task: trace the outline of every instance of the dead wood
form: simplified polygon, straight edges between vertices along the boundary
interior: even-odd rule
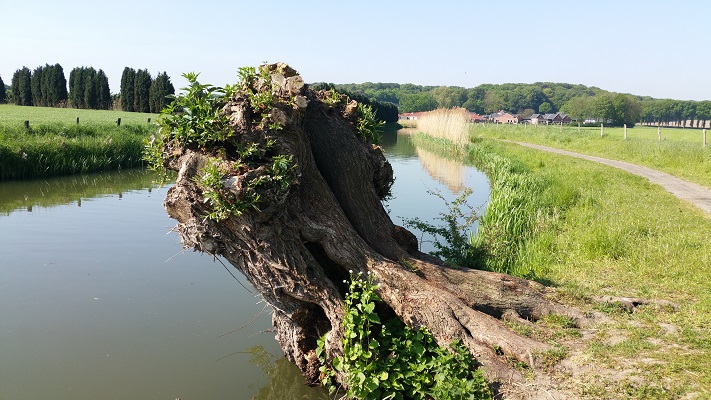
[[[373,273],[379,283],[379,294],[392,312],[411,327],[426,327],[441,346],[460,338],[480,362],[490,379],[505,382],[522,382],[521,373],[512,366],[511,359],[524,362],[536,370],[538,356],[550,348],[547,344],[515,333],[506,327],[503,318],[534,321],[550,313],[568,315],[580,324],[586,324],[586,318],[577,311],[550,300],[549,290],[537,283],[501,274],[466,269],[452,270],[439,260],[418,252],[414,236],[404,228],[394,225],[380,202],[392,185],[393,173],[380,148],[359,138],[354,125],[353,103],[332,101],[330,93],[310,91],[296,72],[283,64],[268,65],[272,80],[262,84],[259,90],[271,91],[275,100],[269,115],[283,126],[279,131],[267,128],[258,114],[248,109],[248,96],[236,94],[223,109],[237,134],[231,139],[208,148],[199,148],[172,141],[165,143],[166,167],[179,172],[176,181],[163,203],[169,215],[178,221],[177,229],[185,247],[224,257],[244,275],[274,309],[273,318],[277,339],[288,359],[300,368],[309,383],[317,383],[319,362],[315,354],[317,338],[327,333],[326,349],[331,357],[342,353],[341,326],[349,271]],[[267,185],[256,188],[262,198],[256,207],[219,222],[205,218],[210,206],[195,179],[209,160],[218,159],[232,173],[224,177],[225,187],[239,197],[251,180],[267,173],[269,160],[277,155],[293,156],[293,168],[289,173],[288,189],[276,189]],[[274,140],[274,146],[259,160],[244,163],[231,150],[245,140],[262,141]]]

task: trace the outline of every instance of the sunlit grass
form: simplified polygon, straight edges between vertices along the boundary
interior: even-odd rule
[[[638,377],[643,383],[634,381],[605,388],[617,393],[622,390],[637,393],[628,398],[648,398],[645,393],[654,393],[665,398],[680,391],[698,392],[711,387],[711,307],[711,285],[709,279],[711,260],[711,218],[644,179],[604,165],[524,148],[512,144],[484,142],[485,150],[506,158],[519,167],[519,172],[546,184],[529,187],[537,199],[535,210],[527,207],[532,229],[520,244],[510,270],[515,273],[527,272],[530,276],[558,287],[575,299],[598,295],[627,296],[671,300],[681,305],[677,311],[659,310],[649,306],[634,314],[618,313],[611,315],[615,322],[610,328],[622,332],[623,338],[619,343],[609,344],[605,330],[601,330],[588,350],[592,362],[615,368],[641,363]],[[661,326],[672,326],[676,333],[660,333]],[[644,368],[642,363],[656,360],[655,368]],[[524,185],[509,194],[515,197]]]
[[[711,188],[711,133],[707,132],[708,147],[703,147],[703,132],[698,129],[681,129],[661,128],[661,141],[659,141],[657,127],[647,127],[639,126],[627,130],[627,140],[624,140],[624,128],[605,128],[602,138],[600,128],[582,128],[578,130],[577,126],[496,125],[486,124],[476,124],[471,126],[471,134],[476,137],[512,140],[545,145],[596,156],[625,161],[653,168]]]
[[[79,124],[116,124],[117,119],[121,117],[121,124],[135,125],[148,123],[148,117],[154,123],[159,114],[139,113],[108,110],[98,110],[44,107],[20,106],[9,104],[0,104],[0,126],[15,127],[20,127],[24,126],[24,121],[30,121],[30,126],[48,124],[76,124],[76,118],[79,117]]]
[[[127,113],[108,111],[62,109],[0,105],[0,180],[33,178],[80,173],[95,172],[137,167],[143,165],[142,157],[144,142],[156,129],[155,123],[148,124],[146,114],[131,116]],[[30,129],[25,128],[23,120],[30,119]],[[120,115],[122,119],[121,126],[116,125],[115,119]],[[76,115],[79,115],[80,123],[76,124]],[[69,122],[65,121],[70,115]]]
[[[473,143],[468,149],[469,160],[487,174],[491,182],[491,198],[480,224],[480,235],[471,243],[489,250],[488,268],[538,280],[556,287],[562,296],[585,310],[604,312],[611,321],[596,327],[592,338],[575,358],[590,368],[590,373],[579,378],[580,395],[584,397],[646,399],[703,398],[711,396],[711,295],[711,218],[644,179],[604,165],[488,139],[495,138],[524,141],[643,164],[711,186],[711,182],[703,176],[708,164],[708,150],[701,147],[699,130],[666,130],[662,129],[662,142],[657,142],[657,128],[637,128],[628,130],[628,141],[623,141],[622,130],[606,129],[606,137],[600,138],[600,128],[577,131],[577,127],[539,127],[490,126],[473,128]],[[644,306],[631,314],[614,307],[603,307],[591,301],[591,296],[606,295],[671,300],[680,306],[675,310]],[[446,151],[447,145],[437,140],[419,140],[430,149],[456,157],[459,152]],[[622,371],[618,377],[597,371]]]

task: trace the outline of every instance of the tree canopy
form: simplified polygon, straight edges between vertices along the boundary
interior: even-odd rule
[[[120,89],[120,100],[121,110],[129,112],[134,111],[134,84],[136,72],[133,68],[125,67],[123,71],[121,80]]]
[[[20,69],[16,70],[13,76],[11,84],[11,89],[13,93],[15,104],[25,106],[29,106],[33,105],[32,101],[31,82],[31,71],[25,65]]]
[[[76,67],[70,72],[69,85],[70,89],[69,98],[72,107],[88,109],[98,109],[107,110],[112,108],[112,101],[107,77],[103,70],[96,71],[93,67]]]
[[[360,84],[333,84],[317,83],[315,87],[331,87],[354,98],[359,95],[374,101],[386,101],[396,105],[400,113],[434,110],[440,108],[462,107],[472,112],[487,114],[503,110],[527,117],[534,113],[552,113],[561,112],[569,114],[572,118],[579,121],[592,120],[610,125],[633,125],[638,122],[657,122],[667,124],[680,121],[693,126],[700,126],[711,118],[708,101],[701,102],[652,98],[606,91],[599,88],[576,84],[541,82],[530,84],[483,84],[473,88],[465,88],[453,86],[424,86],[409,84],[367,82]]]
[[[170,101],[167,96],[175,94],[175,89],[169,77],[166,72],[158,74],[150,87],[149,94],[149,100],[150,112],[155,113],[160,113]]]
[[[7,100],[7,93],[5,85],[2,79],[2,77],[0,77],[0,103],[5,103]]]
[[[135,76],[133,88],[134,89],[133,102],[133,111],[146,113],[150,112],[150,89],[153,81],[150,72],[146,69],[142,70],[137,70]]]

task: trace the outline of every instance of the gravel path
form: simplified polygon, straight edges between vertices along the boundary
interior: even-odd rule
[[[581,154],[577,153],[545,146],[521,142],[511,142],[519,145],[540,150],[588,160],[608,165],[646,178],[651,182],[659,185],[677,197],[694,205],[704,211],[707,215],[711,216],[711,190],[703,186],[690,182],[681,179],[660,171],[630,163]]]

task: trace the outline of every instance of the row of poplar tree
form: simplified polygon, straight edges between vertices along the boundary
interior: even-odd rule
[[[127,67],[123,71],[121,82],[120,95],[111,95],[107,76],[102,69],[97,70],[92,67],[76,67],[69,73],[69,83],[66,79],[61,64],[38,66],[33,72],[27,66],[17,70],[13,75],[9,91],[6,91],[5,85],[0,76],[0,104],[9,101],[21,106],[67,107],[104,110],[115,109],[132,112],[148,112],[159,113],[170,100],[165,96],[176,94],[167,72],[160,73],[153,79],[147,69],[137,70]]]

